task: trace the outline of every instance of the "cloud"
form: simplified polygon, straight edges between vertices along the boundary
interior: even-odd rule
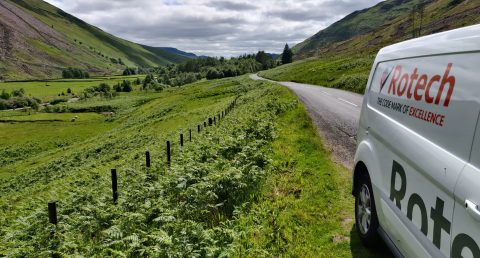
[[[207,3],[208,6],[213,7],[219,10],[223,10],[240,11],[246,11],[258,9],[255,5],[247,3],[238,2],[226,1],[213,1],[209,3]]]
[[[168,46],[203,55],[221,56],[232,56],[264,50],[270,52],[281,52],[285,43],[292,45],[300,42],[353,11],[372,6],[382,0],[251,0],[247,1],[231,0],[45,0],[48,2],[112,34],[139,43],[154,46]]]

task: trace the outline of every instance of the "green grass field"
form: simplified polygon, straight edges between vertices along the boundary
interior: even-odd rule
[[[13,82],[4,82],[0,83],[0,92],[3,90],[10,92],[23,88],[25,91],[25,95],[39,98],[40,99],[45,102],[51,101],[56,98],[63,97],[58,94],[67,93],[68,87],[72,90],[74,94],[79,94],[85,89],[92,86],[96,86],[102,83],[107,83],[111,86],[124,80],[128,80],[132,81],[138,78],[143,79],[146,75],[135,75],[133,76],[122,76],[102,77],[87,79],[65,79],[41,81]]]
[[[260,257],[296,256],[335,257],[361,257],[384,256],[366,251],[354,235],[350,235],[353,227],[353,199],[350,195],[350,172],[332,162],[303,107],[287,89],[271,83],[251,80],[244,76],[229,79],[202,81],[182,87],[167,89],[160,93],[133,91],[112,99],[94,98],[72,103],[60,103],[76,110],[101,106],[114,106],[115,114],[111,117],[96,113],[51,113],[20,111],[0,111],[0,211],[0,255],[12,257],[50,256],[54,253],[65,256],[100,256],[203,257],[207,256]],[[116,168],[119,175],[119,198],[117,206],[111,203],[110,168]],[[49,225],[46,210],[48,200],[56,200],[58,204],[59,222],[57,226]],[[238,97],[236,108],[213,126],[202,126],[207,118],[220,115]],[[168,139],[172,145],[172,166],[168,168],[165,155],[165,143]],[[152,154],[152,168],[146,169],[144,158],[146,149]],[[184,133],[186,146],[179,148],[179,133]],[[193,129],[191,144],[189,140],[189,129]],[[201,125],[201,133],[197,132],[197,125]]]

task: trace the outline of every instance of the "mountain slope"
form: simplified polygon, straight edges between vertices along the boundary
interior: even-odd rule
[[[341,54],[364,53],[372,53],[384,46],[412,38],[478,23],[480,22],[480,1],[468,0],[388,0],[366,9],[353,12],[330,26],[304,41],[296,45],[293,49],[297,59],[315,56],[331,56]]]
[[[187,60],[191,57],[166,51],[156,51],[152,48],[121,39],[105,32],[41,0],[9,0],[0,2],[0,79],[31,79],[60,77],[62,69],[70,66],[87,70],[94,75],[108,75],[121,72],[127,66],[155,66],[182,62]]]
[[[476,0],[387,0],[372,7],[352,13],[306,40],[296,45],[293,49],[296,62],[258,73],[263,77],[274,80],[299,82],[319,85],[363,93],[367,82],[370,70],[377,52],[382,47],[412,38],[474,24],[480,23],[480,1]]]

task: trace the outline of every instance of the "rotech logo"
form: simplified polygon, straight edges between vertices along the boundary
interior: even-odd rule
[[[391,95],[401,97],[405,95],[407,99],[413,99],[417,101],[423,101],[429,104],[435,103],[434,104],[439,105],[443,100],[443,106],[448,107],[455,85],[455,76],[450,74],[453,64],[449,63],[444,71],[443,76],[439,74],[431,76],[427,74],[420,74],[418,68],[414,68],[412,72],[405,71],[401,65],[397,65],[392,69],[385,70],[380,81],[380,92],[382,91],[390,76],[391,78],[388,90],[388,94]]]

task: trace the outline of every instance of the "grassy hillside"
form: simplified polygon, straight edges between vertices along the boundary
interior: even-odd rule
[[[378,51],[381,47],[412,38],[465,26],[480,23],[480,2],[465,0],[387,0],[369,8],[352,13],[297,45],[293,49],[297,59],[316,56],[332,56],[349,54],[370,53]]]
[[[274,80],[293,81],[343,89],[359,93],[363,93],[374,58],[379,49],[385,46],[415,37],[421,36],[469,25],[480,23],[480,1],[444,0],[433,1],[425,0],[387,0],[369,8],[351,13],[341,20],[294,47],[296,62],[278,67],[268,71],[260,72],[261,76]]]
[[[345,56],[322,58],[311,58],[298,61],[269,70],[259,72],[259,75],[265,78],[281,81],[291,81],[295,82],[313,84],[347,90],[359,93],[363,93],[367,82],[369,73],[374,60],[374,55],[366,55],[364,56],[359,55],[355,56]]]
[[[190,58],[161,49],[154,49],[121,39],[105,32],[41,0],[10,0],[0,2],[0,35],[3,35],[0,46],[0,78],[9,80],[20,79],[61,78],[61,70],[66,67],[77,67],[88,71],[93,75],[103,75],[118,74],[127,66],[155,66],[182,62]]]
[[[88,110],[81,113],[51,113],[13,110],[0,112],[0,256],[15,257],[50,256],[54,253],[66,256],[193,257],[222,256],[275,257],[287,254],[293,256],[329,256],[333,253],[346,257],[371,257],[376,255],[363,248],[354,234],[350,236],[353,225],[353,199],[349,192],[350,179],[348,171],[330,161],[303,107],[286,88],[266,82],[253,81],[244,76],[229,79],[202,81],[184,87],[170,88],[159,93],[136,90],[113,98],[96,97],[73,103],[59,103],[73,110]],[[119,180],[119,198],[117,204],[112,203],[110,171],[116,167]],[[47,204],[48,200],[56,200],[58,207],[58,226],[48,223]],[[78,93],[82,88],[74,80],[48,86],[54,88],[44,99],[68,86]],[[109,105],[116,111],[112,116],[87,111]],[[168,139],[172,145],[172,165],[167,167],[165,144]],[[152,167],[145,167],[145,150],[150,150]],[[216,116],[215,125],[203,127],[207,118]],[[185,147],[179,144],[179,133],[184,133]],[[226,110],[236,98],[235,109]],[[188,129],[193,129],[191,143]]]

